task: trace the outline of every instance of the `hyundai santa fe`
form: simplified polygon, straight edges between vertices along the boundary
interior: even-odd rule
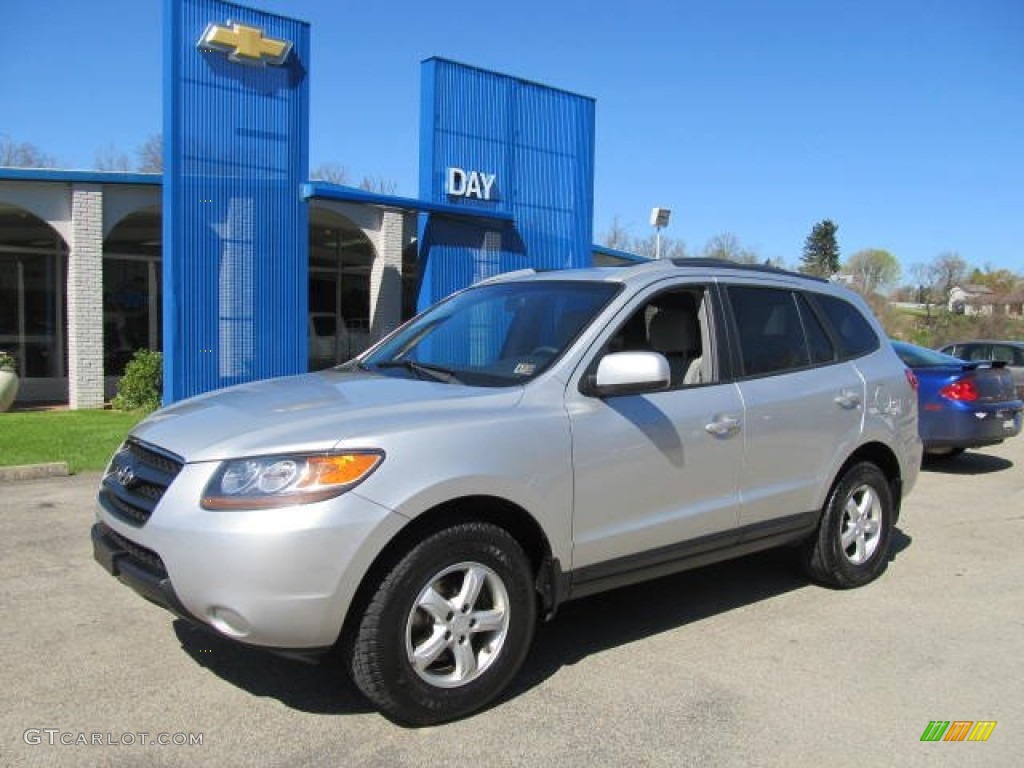
[[[93,538],[95,558],[120,581],[179,616],[236,640],[293,656],[315,658],[337,648],[355,685],[388,717],[407,724],[430,724],[464,716],[491,702],[513,679],[527,654],[538,619],[550,619],[566,600],[771,547],[790,544],[814,581],[842,589],[866,584],[884,571],[901,500],[915,483],[921,459],[914,376],[899,360],[865,303],[842,286],[780,270],[701,259],[653,262],[633,267],[507,274],[459,292],[424,312],[348,363],[324,371],[245,384],[191,398],[157,412],[138,425],[113,457],[101,481]]]

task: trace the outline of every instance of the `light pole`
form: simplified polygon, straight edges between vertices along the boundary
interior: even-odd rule
[[[650,224],[656,229],[656,244],[655,259],[661,259],[661,229],[668,225],[671,214],[671,209],[656,207],[651,210]]]

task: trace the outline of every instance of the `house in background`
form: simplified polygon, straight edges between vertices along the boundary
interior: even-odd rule
[[[950,290],[948,301],[948,310],[954,314],[977,316],[1005,315],[1024,318],[1024,285],[1018,284],[1010,293],[997,293],[987,286],[978,284],[964,284],[963,286],[957,285]]]
[[[948,309],[950,313],[971,315],[986,314],[991,314],[991,306],[988,302],[993,295],[993,290],[984,285],[976,284],[965,284],[962,286],[956,285],[951,288],[948,299]]]

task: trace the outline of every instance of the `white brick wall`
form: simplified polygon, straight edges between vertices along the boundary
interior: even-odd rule
[[[67,282],[68,374],[69,384],[69,405],[71,409],[95,408],[102,407],[104,393],[102,259],[103,193],[100,184],[73,184],[71,188],[71,235]]]
[[[377,341],[401,323],[402,284],[402,251],[407,238],[404,225],[405,217],[401,211],[393,210],[383,210],[381,220],[381,227],[377,241],[378,251],[371,268],[370,283],[370,320],[372,341]]]

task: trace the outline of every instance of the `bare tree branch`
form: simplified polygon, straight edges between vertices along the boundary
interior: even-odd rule
[[[144,173],[159,173],[163,171],[163,141],[162,134],[155,134],[149,138],[141,145],[136,149],[137,159],[137,170]]]
[[[329,183],[341,185],[347,185],[350,183],[348,171],[344,166],[336,163],[322,163],[311,171],[311,179],[324,181]]]
[[[99,171],[122,172],[127,172],[132,170],[131,162],[128,156],[119,150],[111,143],[97,151],[94,161],[94,167]]]
[[[383,177],[369,176],[364,176],[359,185],[360,189],[371,192],[388,195],[394,195],[397,189],[397,183],[391,180],[384,179]]]
[[[43,152],[33,144],[26,142],[16,142],[5,134],[0,134],[0,166],[5,167],[34,168],[53,168],[57,166],[55,157]]]

